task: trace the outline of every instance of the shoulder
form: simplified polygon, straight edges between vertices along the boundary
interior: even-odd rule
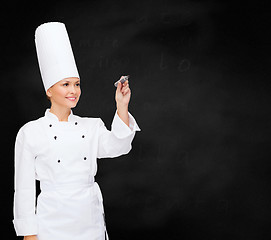
[[[32,135],[38,132],[40,128],[40,124],[42,120],[43,117],[40,118],[35,120],[33,120],[28,122],[23,125],[19,130],[17,134],[17,138],[22,138],[22,137],[24,138],[30,135]]]

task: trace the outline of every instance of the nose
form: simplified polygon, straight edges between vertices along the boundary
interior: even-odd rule
[[[70,93],[75,94],[76,92],[75,86],[74,86],[71,84],[69,91],[70,89]]]

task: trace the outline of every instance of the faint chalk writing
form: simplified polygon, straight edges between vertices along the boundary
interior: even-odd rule
[[[160,18],[162,23],[167,24],[172,23],[174,19],[173,20],[173,16],[167,13],[161,13],[161,14]]]
[[[168,68],[167,67],[167,66],[164,62],[164,55],[165,54],[161,53],[160,62],[160,70],[162,70],[162,71]]]
[[[87,39],[80,39],[78,43],[79,47],[88,48],[92,48],[92,47],[96,49],[97,48],[102,48],[107,47],[118,48],[119,46],[119,40],[120,39],[107,37],[103,39],[93,39],[95,40]]]
[[[191,65],[191,63],[188,59],[184,59],[180,61],[178,65],[178,69],[180,72],[184,72],[189,70]]]
[[[148,16],[144,15],[136,17],[136,23],[147,23],[149,21]]]
[[[226,199],[223,199],[219,200],[217,207],[217,210],[221,213],[225,215],[228,214],[229,208],[229,201]]]
[[[130,59],[129,57],[117,58],[110,58],[106,56],[100,55],[95,61],[91,61],[88,66],[88,70],[91,71],[96,68],[101,69],[119,68],[119,67],[123,68],[130,64]]]

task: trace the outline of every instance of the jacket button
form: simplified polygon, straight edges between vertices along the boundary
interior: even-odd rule
[[[59,160],[56,162],[60,163],[60,160]]]
[[[84,160],[87,160],[86,156],[85,158],[84,156]]]
[[[84,134],[83,136],[82,134],[82,138],[85,138]]]
[[[55,141],[57,138],[57,136],[54,136]]]
[[[76,125],[79,123],[75,122],[75,126]]]
[[[52,127],[52,124],[50,124],[49,127]]]

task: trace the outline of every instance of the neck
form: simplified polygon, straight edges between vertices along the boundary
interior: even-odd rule
[[[68,118],[71,112],[71,109],[69,108],[65,108],[52,104],[50,110],[50,112],[57,116],[59,121],[68,121]]]

